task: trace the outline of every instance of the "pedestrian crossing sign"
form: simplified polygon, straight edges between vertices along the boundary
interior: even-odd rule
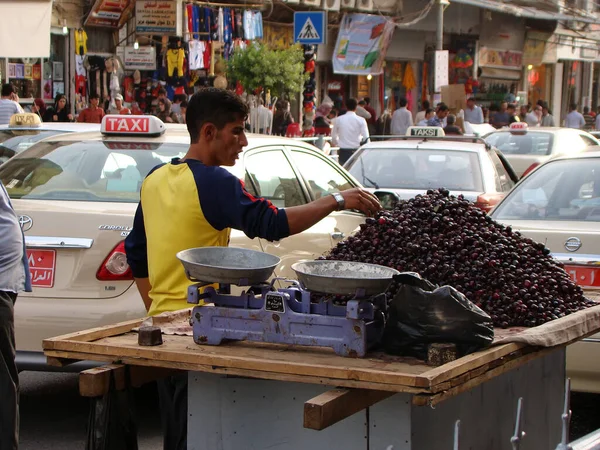
[[[294,12],[294,42],[304,44],[325,44],[326,28],[327,21],[325,12],[321,11],[322,12]]]

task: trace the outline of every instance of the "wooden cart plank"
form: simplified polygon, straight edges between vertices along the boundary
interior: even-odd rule
[[[328,427],[393,395],[394,393],[383,391],[379,391],[360,389],[333,389],[309,400],[304,405],[304,427],[320,431]]]
[[[425,388],[417,388],[395,384],[388,384],[339,379],[268,372],[257,370],[249,370],[208,365],[200,365],[193,363],[182,363],[132,357],[124,357],[117,360],[109,355],[104,355],[55,351],[46,351],[48,356],[59,360],[63,358],[75,358],[79,360],[88,360],[154,368],[158,367],[170,369],[194,371],[241,377],[321,385],[326,386],[376,390],[397,393],[405,393],[416,394],[430,392]]]
[[[129,332],[134,328],[139,326],[145,319],[137,319],[119,323],[76,332],[55,337],[43,340],[43,350],[50,350],[54,349],[57,342],[68,341],[76,341],[91,342],[102,338],[115,336],[121,334]]]

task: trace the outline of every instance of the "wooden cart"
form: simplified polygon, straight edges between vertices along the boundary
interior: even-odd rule
[[[461,449],[510,449],[518,397],[524,397],[523,427],[527,434],[520,449],[553,449],[560,440],[565,374],[565,346],[537,348],[515,343],[492,347],[438,367],[431,367],[418,360],[374,353],[363,359],[343,358],[326,349],[237,342],[214,347],[196,345],[190,336],[165,335],[163,344],[155,347],[138,346],[138,334],[131,329],[141,325],[141,319],[44,340],[44,350],[50,364],[63,365],[81,360],[103,361],[131,366],[136,374],[152,373],[152,369],[189,370],[188,410],[189,414],[188,441],[189,449],[336,449],[427,450],[452,448],[455,420],[461,419]],[[106,369],[98,369],[79,379],[83,394],[97,395],[107,388]]]

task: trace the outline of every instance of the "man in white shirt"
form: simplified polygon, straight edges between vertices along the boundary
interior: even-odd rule
[[[471,96],[467,101],[467,106],[464,112],[464,121],[468,122],[472,124],[483,124],[484,122],[483,112],[481,108],[475,104],[475,99]]]
[[[565,121],[565,127],[569,128],[582,129],[585,124],[585,120],[582,114],[577,111],[577,104],[574,103],[570,105],[570,111],[567,115]]]
[[[343,165],[352,155],[365,139],[369,138],[369,133],[366,120],[356,114],[358,103],[356,99],[351,98],[347,100],[346,105],[348,110],[344,115],[340,116],[336,119],[331,133],[333,145],[338,146],[339,164]]]
[[[270,134],[272,123],[273,115],[272,111],[268,108],[264,106],[264,101],[261,97],[259,100],[259,105],[257,109],[257,126],[259,134]]]
[[[18,101],[19,99],[12,84],[4,84],[2,87],[0,101],[0,124],[9,124],[12,115],[18,113],[22,113],[24,112],[23,108],[19,105]]]
[[[417,113],[415,117],[414,123],[418,124],[424,120],[428,120],[427,116],[427,112],[430,108],[430,103],[427,99],[422,102],[422,110]]]
[[[532,111],[527,113],[525,117],[525,121],[528,125],[530,127],[536,127],[541,125],[542,117],[543,113],[542,110],[542,106],[536,104],[532,110]]]
[[[401,98],[399,102],[400,107],[394,112],[391,121],[391,135],[405,135],[409,127],[413,125],[413,118],[411,113],[406,107],[408,102],[406,98]]]

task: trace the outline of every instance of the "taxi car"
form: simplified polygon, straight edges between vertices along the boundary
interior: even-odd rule
[[[526,175],[539,165],[557,155],[572,155],[584,151],[590,146],[599,145],[600,141],[588,132],[577,129],[553,127],[539,127],[529,128],[525,122],[515,122],[508,128],[498,130],[486,135],[485,140],[491,145],[499,149],[510,163],[519,177]]]
[[[9,124],[0,125],[0,164],[11,158],[16,154],[28,148],[36,142],[51,136],[68,132],[100,131],[100,124],[94,124],[63,122],[42,122],[39,116],[33,113],[21,113],[11,116]]]
[[[512,188],[517,180],[516,176],[502,154],[478,137],[445,136],[442,127],[409,127],[406,136],[392,136],[389,140],[368,143],[360,148],[346,163],[344,167],[369,190],[375,192],[382,191],[393,192],[401,199],[409,199],[430,189],[445,187],[454,195],[462,195],[487,212]]]
[[[507,225],[536,241],[544,243],[551,251],[554,258],[564,264],[564,268],[574,281],[582,286],[588,297],[598,299],[600,290],[600,149],[574,155],[555,157],[537,168],[519,182],[491,214],[492,219]],[[574,390],[600,393],[600,333],[567,347],[567,372]]]
[[[124,239],[130,232],[142,182],[151,168],[186,154],[190,141],[185,125],[167,124],[152,116],[108,116],[104,118],[101,131],[63,134],[42,140],[0,166],[0,177],[7,190],[24,230],[34,292],[20,294],[15,309],[17,360],[21,369],[44,369],[45,360],[40,352],[42,339],[54,336],[145,316],[145,311],[126,261]],[[244,181],[249,193],[271,200],[277,207],[297,206],[326,195],[360,185],[358,181],[320,151],[309,144],[288,138],[249,134],[249,143],[235,166],[226,168]],[[232,230],[230,245],[268,252],[282,258],[275,272],[276,276],[295,277],[290,265],[302,259],[314,259],[330,249],[345,236],[354,232],[364,220],[364,215],[351,211],[340,211],[331,214],[304,232],[276,242],[248,238],[240,231]]]

